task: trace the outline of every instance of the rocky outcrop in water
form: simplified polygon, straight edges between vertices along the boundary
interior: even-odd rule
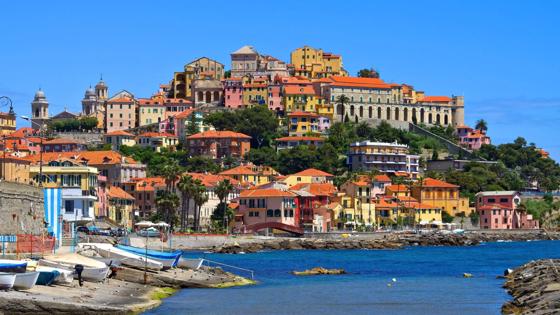
[[[558,314],[560,311],[560,259],[550,259],[544,260],[532,261],[516,269],[506,277],[507,280],[504,286],[513,297],[513,300],[503,305],[502,310],[502,314]]]
[[[292,274],[295,275],[299,276],[320,275],[339,275],[346,274],[345,270],[343,269],[328,269],[321,267],[316,267],[311,269],[302,271],[293,271]]]

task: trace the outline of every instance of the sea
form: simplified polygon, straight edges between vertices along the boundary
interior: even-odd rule
[[[558,258],[560,254],[560,241],[534,241],[530,242],[492,242],[470,247],[412,247],[400,250],[308,250],[274,251],[238,255],[220,254],[185,253],[189,256],[203,255],[207,259],[252,270],[258,285],[223,289],[184,289],[163,301],[162,305],[144,314],[291,314],[297,315],[356,314],[470,314],[475,315],[500,314],[501,305],[511,298],[503,287],[504,279],[497,278],[508,268],[514,268],[532,260],[544,258]],[[319,266],[329,268],[343,268],[348,275],[296,276],[290,273],[295,270],[299,271]],[[251,276],[248,272],[225,269],[246,276]],[[472,274],[471,278],[462,277],[464,273]]]

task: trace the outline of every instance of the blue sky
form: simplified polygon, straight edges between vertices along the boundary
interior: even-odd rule
[[[554,158],[560,158],[560,146],[555,137],[560,115],[560,97],[558,93],[560,34],[557,13],[560,8],[560,1],[301,1],[256,2],[244,1],[99,1],[3,2],[0,23],[0,94],[13,98],[17,114],[28,115],[34,92],[41,86],[51,103],[51,115],[66,108],[78,113],[85,89],[97,82],[101,72],[112,93],[125,88],[139,97],[147,97],[157,90],[160,83],[167,83],[174,72],[191,60],[201,56],[212,57],[229,66],[229,53],[244,45],[252,45],[260,52],[288,61],[290,50],[305,44],[342,54],[345,67],[352,73],[364,67],[376,67],[386,81],[411,84],[430,95],[464,95],[466,103],[466,122],[471,125],[479,118],[487,119],[494,144],[510,141],[520,135],[551,152]]]

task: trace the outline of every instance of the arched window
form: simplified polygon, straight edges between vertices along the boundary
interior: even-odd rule
[[[202,101],[204,100],[203,93],[204,92],[200,91],[199,90],[198,95],[197,101]]]
[[[378,107],[377,110],[377,118],[380,119],[382,118],[382,112],[381,107]]]
[[[362,119],[363,116],[363,106],[360,106],[359,110],[359,114]]]
[[[218,91],[214,91],[214,101],[219,101],[220,97],[219,98],[219,93]]]
[[[448,117],[448,116],[446,113],[444,116],[444,124],[447,125],[449,124]]]
[[[360,96],[360,103],[363,103],[363,97]]]
[[[351,99],[352,102],[354,102],[354,96],[352,96]]]
[[[381,100],[378,96],[377,101],[377,103],[380,104],[381,102]]]
[[[399,120],[400,116],[399,118],[400,114],[399,116],[400,112],[398,107],[396,108],[395,109],[395,115],[394,113],[395,118],[393,119],[398,120]]]
[[[371,103],[372,103],[372,99],[373,98],[369,97],[368,102]]]
[[[211,93],[212,92],[208,91],[206,93],[206,102],[209,103],[212,101],[211,98]]]
[[[432,113],[429,113],[428,118],[428,123],[431,124],[432,124],[432,119],[433,121],[432,117]]]
[[[405,108],[403,111],[403,119],[404,121],[408,121],[408,108]]]
[[[412,120],[416,123],[418,122],[417,113],[415,108],[413,108],[412,111]]]
[[[437,125],[441,124],[440,115],[441,114],[437,114],[436,117],[436,124],[439,124]]]
[[[355,114],[355,109],[353,105],[351,105],[350,110],[350,116],[354,116]]]
[[[420,122],[423,123],[424,123],[424,110],[425,109],[421,108],[420,113]]]
[[[386,112],[386,120],[391,120],[391,108],[387,107]]]
[[[267,217],[273,217],[274,215],[274,211],[272,209],[268,209],[267,212]]]
[[[371,105],[368,109],[368,115],[370,119],[373,118],[373,109]]]
[[[275,209],[277,210],[274,210],[274,217],[281,217],[281,211],[279,209]]]

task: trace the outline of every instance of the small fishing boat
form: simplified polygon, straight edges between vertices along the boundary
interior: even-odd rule
[[[13,273],[0,272],[0,290],[8,290],[12,288],[14,284],[16,275]]]
[[[58,271],[54,270],[50,271],[39,271],[39,275],[37,281],[36,280],[36,285],[52,285],[60,274]]]
[[[13,286],[14,289],[19,290],[27,290],[32,288],[35,284],[39,276],[39,272],[35,271],[31,271],[33,272],[17,273],[15,275],[15,280]]]
[[[63,254],[65,255],[53,256],[49,256],[44,259],[39,259],[39,265],[42,266],[52,267],[71,271],[75,278],[79,277],[74,271],[76,265],[81,264],[84,268],[81,275],[85,281],[96,282],[102,281],[106,278],[110,271],[109,267],[104,263],[76,254]]]
[[[22,273],[26,272],[27,264],[27,262],[18,260],[14,260],[0,259],[0,272],[9,273]]]
[[[51,272],[55,271],[59,273],[59,275],[54,279],[54,283],[57,284],[72,284],[73,280],[73,276],[74,272],[64,269],[52,267],[44,266],[37,266],[36,271],[41,272]]]
[[[97,251],[100,255],[106,258],[114,258],[119,259],[122,265],[124,265],[139,268],[146,268],[154,270],[160,270],[164,267],[162,263],[149,258],[120,249],[110,244],[104,243],[84,243],[77,245],[82,249],[93,249]]]
[[[122,245],[117,245],[116,247],[123,250],[160,262],[164,268],[169,268],[176,267],[178,262],[181,257],[182,253],[181,251],[170,252],[166,252],[153,250],[137,247]]]
[[[191,269],[196,270],[198,270],[202,265],[204,261],[204,259],[200,258],[193,259],[189,259],[181,257],[179,260],[178,265],[178,267]]]

